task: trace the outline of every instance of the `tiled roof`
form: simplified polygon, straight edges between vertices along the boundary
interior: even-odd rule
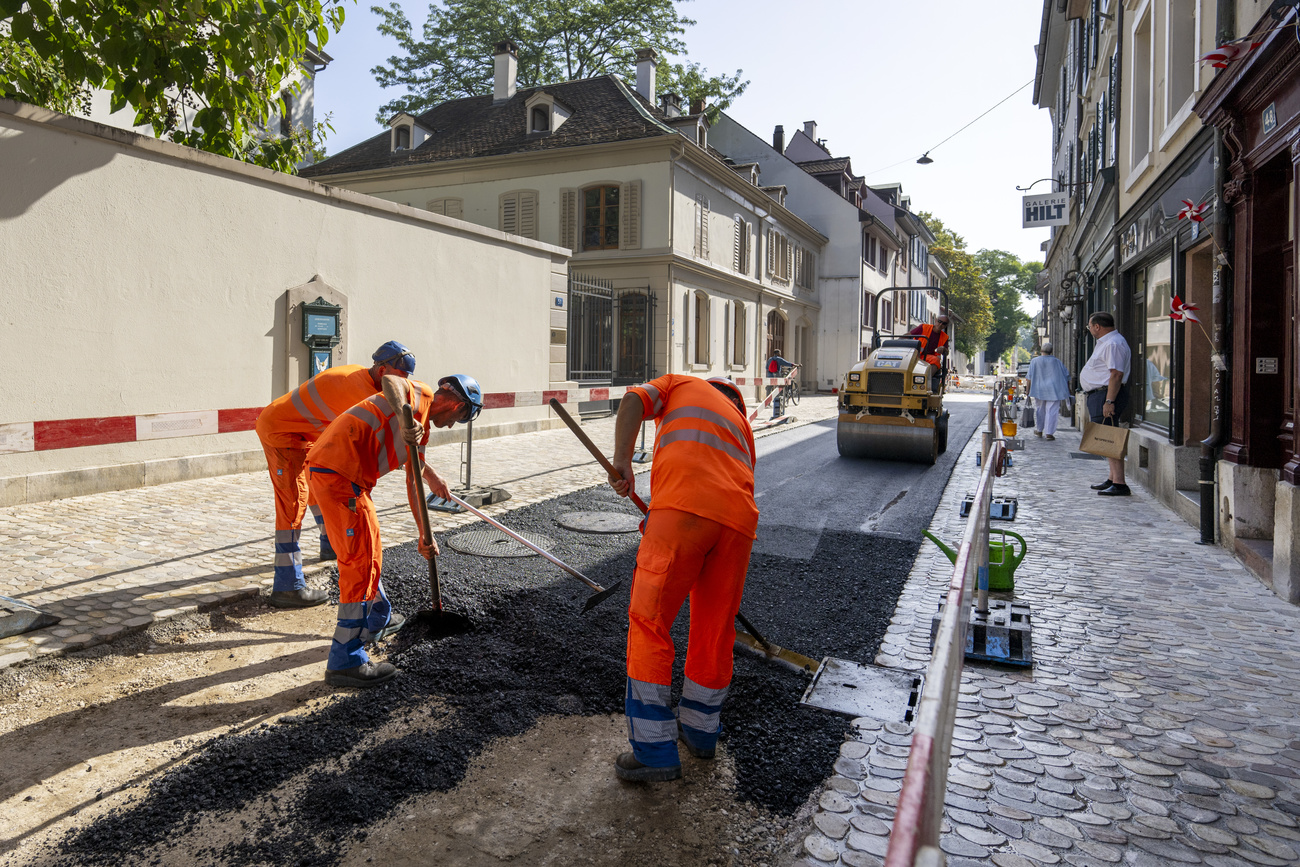
[[[675,135],[662,125],[667,119],[661,112],[609,75],[593,78],[520,90],[510,100],[495,106],[491,95],[447,101],[415,117],[418,125],[432,134],[418,147],[391,153],[389,130],[300,171],[302,177],[319,178],[331,175],[387,168],[398,168],[466,158],[538,151],[591,144]],[[573,110],[571,116],[550,134],[527,133],[525,101],[537,91],[544,91]]]
[[[799,167],[810,174],[842,173],[848,169],[851,160],[847,157],[822,160],[815,160],[798,163]]]

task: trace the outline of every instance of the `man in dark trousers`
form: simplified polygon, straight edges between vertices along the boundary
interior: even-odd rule
[[[1127,384],[1130,375],[1131,351],[1127,343],[1115,328],[1114,317],[1110,313],[1099,311],[1089,316],[1088,329],[1096,341],[1093,352],[1079,374],[1080,386],[1085,392],[1089,417],[1095,423],[1118,424],[1127,407],[1129,398]],[[1125,482],[1124,459],[1108,458],[1109,472],[1107,481],[1090,486],[1102,496],[1129,496],[1132,492]]]

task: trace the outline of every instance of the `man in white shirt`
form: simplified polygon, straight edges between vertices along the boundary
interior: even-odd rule
[[[1079,374],[1080,385],[1085,393],[1090,418],[1095,423],[1117,424],[1128,404],[1128,390],[1126,386],[1130,375],[1131,351],[1127,343],[1116,330],[1113,316],[1106,312],[1095,312],[1089,318],[1088,329],[1096,341],[1094,351]],[[1102,496],[1129,496],[1131,492],[1125,481],[1123,460],[1111,458],[1109,462],[1109,475],[1107,481],[1090,486]]]

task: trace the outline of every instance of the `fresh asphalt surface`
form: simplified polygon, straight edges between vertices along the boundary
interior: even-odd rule
[[[944,490],[954,462],[976,426],[987,417],[987,395],[956,394],[946,401],[950,413],[949,448],[933,466],[878,460],[851,460],[838,457],[835,418],[757,440],[756,496],[760,512],[760,528],[754,550],[799,559],[810,559],[823,532],[868,533],[918,541]]]
[[[378,690],[348,693],[323,708],[283,719],[276,725],[214,739],[185,764],[158,776],[142,796],[67,836],[55,849],[58,864],[218,863],[336,865],[374,823],[394,814],[413,794],[456,789],[472,763],[498,739],[530,731],[541,717],[608,715],[622,713],[628,591],[638,536],[594,535],[564,530],[556,519],[573,510],[634,511],[604,485],[502,514],[507,527],[551,539],[553,553],[607,587],[623,580],[620,592],[587,614],[579,614],[587,590],[538,557],[503,560],[456,553],[445,543],[439,560],[445,603],[473,621],[469,632],[448,632],[417,616],[389,645],[388,655],[402,675]],[[834,420],[761,437],[755,490],[762,515],[741,609],[770,640],[815,658],[826,656],[871,662],[953,463],[988,405],[983,398],[958,396],[950,402],[950,449],[934,467],[838,457]],[[740,654],[724,714],[724,746],[735,760],[735,798],[776,815],[792,816],[831,772],[849,720],[797,705],[808,676]],[[429,604],[427,565],[409,544],[386,549],[383,580],[396,609],[410,616]],[[679,691],[687,618],[684,610],[672,629],[678,650],[675,692]]]

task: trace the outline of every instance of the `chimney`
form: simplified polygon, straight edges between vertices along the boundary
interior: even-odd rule
[[[776,125],[773,133],[772,146],[779,153],[784,153],[784,132],[783,125]]]
[[[650,105],[654,105],[656,100],[656,68],[657,54],[652,48],[640,48],[635,51],[636,63],[636,90]]]
[[[815,121],[805,121],[803,131],[808,138],[816,142],[817,125]]]
[[[680,117],[682,114],[680,97],[674,93],[667,93],[661,96],[662,109],[665,115],[670,118]]]
[[[692,99],[690,105],[690,114],[693,115],[703,113],[705,104],[703,97],[697,97]]]
[[[517,56],[518,49],[515,44],[509,41],[503,41],[495,44],[494,55],[494,104],[500,104],[512,98],[516,92]]]

